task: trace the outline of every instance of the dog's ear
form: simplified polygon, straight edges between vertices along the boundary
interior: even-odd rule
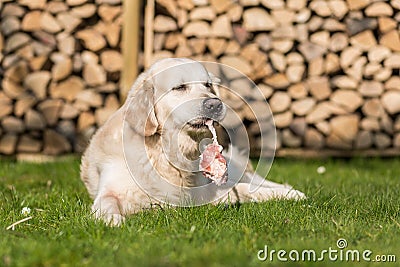
[[[144,136],[150,136],[155,134],[159,126],[155,111],[154,90],[153,84],[146,72],[140,75],[137,79],[132,87],[127,100],[127,109],[125,118],[130,127],[140,134]]]
[[[208,74],[211,80],[213,88],[218,98],[219,96],[220,98],[219,83],[222,81],[212,73],[210,72],[208,72]]]

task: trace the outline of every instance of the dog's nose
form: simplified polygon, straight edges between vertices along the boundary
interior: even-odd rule
[[[223,108],[223,104],[220,99],[216,98],[208,98],[203,101],[203,107],[205,108],[206,112],[215,113],[221,112]]]

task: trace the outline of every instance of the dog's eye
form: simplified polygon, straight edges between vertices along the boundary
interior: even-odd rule
[[[185,91],[187,88],[187,86],[183,84],[172,88],[172,90],[179,91]]]
[[[211,89],[212,87],[212,83],[210,82],[206,82],[204,85],[206,88]]]

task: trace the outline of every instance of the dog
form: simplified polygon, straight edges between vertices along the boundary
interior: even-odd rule
[[[92,206],[93,216],[109,225],[118,226],[124,222],[126,216],[138,212],[155,204],[165,204],[190,206],[211,203],[233,203],[251,201],[266,201],[272,199],[293,199],[297,200],[305,198],[304,194],[288,185],[283,185],[268,181],[254,173],[249,166],[248,161],[233,145],[224,151],[224,155],[228,162],[228,184],[219,187],[206,178],[198,169],[198,160],[201,153],[201,141],[210,135],[205,121],[211,120],[217,123],[223,121],[227,108],[218,96],[218,89],[214,84],[217,78],[206,70],[202,64],[194,60],[182,58],[170,58],[157,61],[149,69],[138,76],[131,89],[124,104],[98,130],[93,136],[81,159],[81,178],[94,202]],[[254,181],[260,185],[255,191],[250,190],[250,186]]]

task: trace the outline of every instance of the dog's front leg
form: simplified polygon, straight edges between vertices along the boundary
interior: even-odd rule
[[[125,218],[121,213],[121,207],[120,202],[117,195],[110,192],[103,194],[99,193],[94,202],[92,206],[92,211],[96,219],[104,221],[107,225],[114,226],[120,226],[124,222]]]

